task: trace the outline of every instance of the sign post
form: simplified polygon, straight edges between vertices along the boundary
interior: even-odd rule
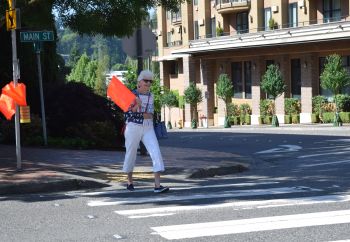
[[[41,61],[40,55],[42,44],[42,42],[53,41],[54,41],[54,35],[53,31],[25,31],[20,33],[20,38],[21,42],[32,42],[36,55],[37,59],[37,63],[39,82],[40,93],[41,109],[42,122],[43,130],[43,137],[45,146],[47,146],[47,140],[46,121],[45,108],[43,90],[42,78]]]
[[[8,0],[9,9],[6,13],[6,21],[7,31],[11,31],[12,49],[12,54],[13,76],[13,81],[15,86],[17,85],[20,74],[18,61],[17,56],[16,33],[17,23],[17,19],[15,5],[15,0]],[[20,131],[20,122],[19,107],[16,103],[15,122],[15,126],[16,148],[17,170],[21,170],[22,168],[21,154]]]

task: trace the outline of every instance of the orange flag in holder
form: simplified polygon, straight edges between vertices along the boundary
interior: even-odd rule
[[[15,88],[15,86],[13,81],[2,88],[2,93],[13,99],[13,101],[19,105],[20,106],[27,106],[26,99],[26,88],[25,84],[21,83],[18,83]]]
[[[0,112],[2,112],[6,118],[7,120],[11,120],[12,116],[14,115],[16,111],[15,110],[15,104],[12,98],[4,94],[1,94],[0,97]]]
[[[107,89],[107,96],[109,96],[115,104],[119,106],[124,112],[126,112],[130,106],[135,100],[136,96],[118,79],[114,76],[113,76],[109,85]]]

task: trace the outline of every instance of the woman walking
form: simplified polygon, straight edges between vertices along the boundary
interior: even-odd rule
[[[153,73],[148,70],[143,70],[139,75],[137,80],[138,82],[137,89],[133,91],[136,96],[135,102],[130,106],[129,110],[126,114],[125,143],[126,151],[123,168],[123,170],[127,175],[127,190],[134,191],[133,180],[133,171],[135,164],[137,154],[137,150],[141,141],[143,142],[152,160],[155,183],[154,192],[157,193],[165,192],[169,190],[169,188],[160,185],[160,173],[164,171],[164,165],[158,142],[154,130],[153,122],[154,106],[154,99],[153,95],[150,91],[150,88],[153,81]]]

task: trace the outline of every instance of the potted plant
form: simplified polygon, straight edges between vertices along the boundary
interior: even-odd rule
[[[261,86],[262,90],[268,94],[270,97],[271,95],[274,101],[275,101],[277,97],[281,95],[285,90],[286,86],[283,81],[281,72],[280,71],[278,66],[273,64],[272,64],[270,65],[269,65],[267,70],[265,73],[262,78]],[[279,126],[279,122],[276,114],[275,107],[274,105],[273,111],[272,126],[277,127]]]
[[[325,89],[329,89],[332,93],[334,97],[335,107],[335,114],[333,124],[335,126],[341,126],[342,122],[339,116],[338,107],[338,103],[336,97],[336,95],[341,93],[343,88],[350,85],[350,76],[346,69],[342,66],[342,57],[336,54],[334,54],[327,57],[323,72],[320,76],[321,82],[321,87]]]
[[[161,101],[164,106],[168,107],[169,111],[169,117],[167,125],[168,129],[172,129],[171,118],[171,108],[174,107],[178,106],[179,101],[177,95],[172,91],[166,88],[164,88],[164,92],[161,98]]]
[[[192,116],[191,127],[193,128],[197,128],[197,107],[198,103],[202,102],[203,97],[202,96],[201,91],[200,89],[196,87],[195,83],[191,82],[190,81],[190,85],[185,89],[184,94],[185,98],[185,102],[190,104],[193,112],[192,111]]]
[[[228,74],[221,74],[218,79],[217,81],[216,90],[217,96],[224,101],[225,105],[225,118],[224,127],[227,128],[231,127],[228,115],[228,104],[231,103],[233,91],[233,86],[231,81],[227,75]]]

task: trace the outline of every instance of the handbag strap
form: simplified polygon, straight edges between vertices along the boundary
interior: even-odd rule
[[[151,96],[149,91],[148,96],[148,98],[145,110],[146,113],[149,105],[150,96]],[[136,91],[137,96],[140,97],[139,94],[139,93],[140,92]],[[140,109],[140,111],[141,111],[141,110]]]

